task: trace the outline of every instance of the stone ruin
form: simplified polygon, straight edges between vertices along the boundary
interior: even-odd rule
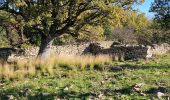
[[[132,60],[141,59],[145,59],[149,56],[147,55],[151,55],[149,51],[149,48],[141,45],[111,45],[111,47],[109,48],[103,48],[102,45],[101,47],[99,43],[94,43],[90,44],[88,53],[90,53],[94,55],[104,54],[112,56],[114,60],[124,61],[125,60]]]
[[[165,54],[170,51],[170,45],[165,43],[161,44],[153,44],[152,46],[136,45],[124,45],[116,43],[112,41],[104,41],[102,42],[85,43],[79,44],[74,44],[58,46],[54,46],[51,48],[53,53],[57,55],[86,55],[84,54],[98,55],[102,54],[104,55],[108,55],[112,56],[114,60],[129,60],[146,59],[151,58],[155,55],[160,55]],[[28,59],[35,58],[38,53],[38,47],[31,47],[33,48],[29,48],[21,50],[20,50],[9,48],[1,48],[0,51],[0,61],[2,62],[6,61],[10,61],[24,59]]]
[[[113,43],[109,48],[105,48],[99,43],[91,43],[88,48],[88,49],[87,53],[88,52],[95,55],[101,54],[105,54],[110,55],[116,60],[130,60],[147,59],[152,58],[154,56],[158,55],[162,55],[170,52],[170,45],[166,43],[160,44],[153,44],[152,46],[136,45],[127,45],[117,44]]]

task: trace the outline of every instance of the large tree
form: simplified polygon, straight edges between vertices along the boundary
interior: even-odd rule
[[[162,28],[167,29],[169,29],[170,27],[170,0],[154,0],[154,2],[152,3],[150,11],[155,13],[155,20],[160,24]]]
[[[42,58],[45,58],[49,56],[49,51],[53,41],[55,38],[60,36],[64,34],[68,34],[73,36],[76,37],[79,35],[80,31],[85,31],[84,28],[88,26],[86,25],[95,26],[102,26],[103,22],[108,22],[109,19],[113,20],[119,15],[111,16],[116,13],[114,9],[120,8],[118,9],[125,10],[130,9],[133,4],[142,2],[144,0],[1,0],[0,11],[0,21],[6,23],[1,25],[11,26],[10,27],[16,26],[15,27],[19,28],[21,36],[23,35],[21,34],[32,34],[30,35],[39,34],[41,37],[41,43],[38,56]],[[10,16],[12,18],[6,18],[5,20],[5,14]]]

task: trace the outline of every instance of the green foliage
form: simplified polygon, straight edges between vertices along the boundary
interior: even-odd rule
[[[144,14],[138,11],[129,11],[125,10],[127,11],[122,11],[122,17],[118,22],[120,23],[116,26],[114,26],[110,24],[105,24],[104,29],[105,29],[104,34],[106,36],[106,40],[111,40],[118,41],[123,43],[134,44],[138,43],[143,44],[147,44],[151,42],[152,32],[150,26],[151,28],[152,23]]]
[[[69,44],[74,44],[76,42],[75,38],[70,35],[66,34],[64,34],[61,36],[56,38],[53,43],[54,45],[58,45]]]
[[[154,13],[155,13],[155,19],[153,21],[151,28],[153,31],[152,30],[153,35],[152,40],[153,43],[164,43],[162,42],[170,43],[169,38],[170,40],[170,29],[169,31],[170,25],[170,1],[166,0],[154,0],[154,2],[152,3],[150,11]]]
[[[168,0],[154,0],[154,2],[152,4],[150,11],[156,13],[155,18],[155,20],[159,23],[161,28],[168,29],[170,28],[170,1]]]
[[[104,40],[103,35],[104,31],[102,27],[103,26],[92,26],[88,25],[84,27],[80,32],[78,37],[78,41],[99,41]]]
[[[58,1],[52,0],[51,1],[47,0],[40,1],[40,0],[35,1],[23,0],[6,0],[1,6],[0,8],[1,12],[0,16],[2,21],[5,22],[5,20],[9,20],[7,24],[13,23],[16,25],[22,26],[23,29],[19,30],[17,31],[19,31],[23,30],[24,34],[27,34],[27,38],[28,38],[32,41],[36,42],[35,44],[40,44],[36,41],[40,41],[39,39],[35,40],[37,39],[32,38],[32,36],[37,36],[37,34],[40,34],[40,37],[51,38],[51,40],[64,34],[68,34],[80,40],[85,41],[98,40],[102,40],[103,32],[103,24],[106,23],[114,27],[117,26],[122,26],[121,22],[125,20],[125,12],[126,10],[130,10],[132,5],[135,3],[139,4],[143,2],[144,0],[123,1],[111,0],[56,0]],[[1,14],[3,13],[7,14],[11,16],[11,18],[6,18],[4,21],[5,14]]]
[[[107,41],[108,40],[112,40],[113,39],[112,36],[112,32],[113,32],[111,28],[112,27],[108,25],[104,25],[104,35]]]
[[[19,16],[14,16],[13,14],[9,13],[5,12],[7,11],[0,10],[0,18],[1,22],[0,26],[3,27],[3,31],[5,32],[7,40],[8,40],[10,46],[19,46],[22,41],[23,43],[22,39],[21,30],[22,25],[23,27],[23,22],[21,21],[21,17]]]
[[[0,29],[0,47],[9,47],[9,42],[6,35],[5,31],[1,26]]]
[[[151,23],[145,15],[145,14],[142,13],[137,11],[132,11],[134,12],[127,12],[128,16],[127,21],[124,22],[126,23],[123,23],[125,27],[128,27],[134,29],[135,31],[139,31],[143,29],[145,29],[149,27]]]
[[[165,31],[167,30],[162,30],[156,29],[158,30],[155,29],[154,33],[153,31],[153,35],[152,42],[155,43],[169,43],[170,45],[170,31],[169,30]]]

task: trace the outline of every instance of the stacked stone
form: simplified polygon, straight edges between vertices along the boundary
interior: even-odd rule
[[[89,46],[89,52],[93,54],[94,55],[101,54],[103,50],[103,46],[102,48],[101,45],[98,43],[91,43]]]
[[[28,56],[33,57],[37,56],[39,49],[38,47],[30,47],[32,48],[28,48],[24,49],[24,56]]]
[[[170,45],[166,43],[162,43],[164,44],[153,44],[153,46],[151,50],[151,51],[153,54],[154,55],[161,55],[166,53],[170,51]]]
[[[106,41],[102,42],[85,43],[79,44],[66,45],[58,46],[54,46],[51,48],[53,53],[57,55],[74,55],[91,54],[95,55],[102,54],[110,55],[116,60],[128,60],[143,59],[150,58],[154,55],[161,55],[166,53],[170,51],[170,45],[165,43],[163,44],[155,44],[151,47],[152,46],[134,45],[123,45],[118,43],[112,42],[112,46],[110,41]],[[9,48],[4,48],[0,49],[0,61],[3,62],[7,60],[7,59],[11,60],[12,58],[13,60],[20,59],[27,59],[34,58],[37,56],[39,49],[38,47],[33,47],[22,50],[20,50]]]

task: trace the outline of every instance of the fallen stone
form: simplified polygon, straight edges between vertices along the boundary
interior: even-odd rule
[[[158,99],[161,99],[165,94],[161,92],[157,92],[157,95]]]
[[[16,98],[12,95],[7,95],[6,98],[7,96],[7,100],[14,100]]]
[[[133,86],[133,90],[136,92],[140,92],[141,94],[141,89],[144,84],[142,83],[137,83],[139,84],[136,84]]]

